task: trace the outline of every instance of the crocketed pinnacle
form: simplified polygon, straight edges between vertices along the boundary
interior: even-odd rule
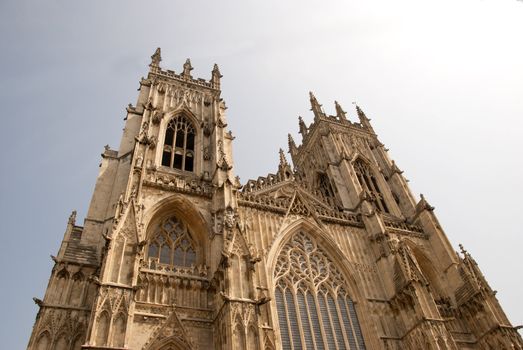
[[[291,134],[289,132],[288,137],[288,141],[289,151],[292,155],[294,153],[297,148],[296,144]]]
[[[304,137],[307,135],[308,129],[306,125],[301,116],[298,117],[299,121],[299,133],[303,135],[301,136]]]
[[[339,101],[334,101],[335,103],[336,115],[340,120],[345,121],[347,120],[346,116],[346,112],[343,110],[341,106],[338,102]]]
[[[279,150],[279,153],[280,167],[283,167],[288,165],[288,163],[283,150],[281,147]]]
[[[311,106],[311,110],[313,111],[315,118],[316,119],[324,115],[323,111],[321,110],[321,106],[314,95],[312,91],[309,92]]]

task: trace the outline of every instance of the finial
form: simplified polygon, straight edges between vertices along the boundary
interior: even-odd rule
[[[76,225],[75,224],[77,213],[77,211],[75,210],[73,210],[68,220],[68,224],[72,225]]]
[[[220,86],[220,78],[222,78],[223,77],[220,72],[219,68],[217,64],[214,64],[214,66],[212,72],[212,76],[210,81],[214,88],[219,88]]]
[[[338,102],[339,101],[333,101],[335,102],[335,106],[337,117],[342,121],[347,121],[346,114],[346,113],[342,108]]]
[[[159,67],[159,64],[162,59],[161,58],[161,49],[159,46],[151,57],[151,62],[149,66],[152,67]]]
[[[299,116],[299,133],[303,135],[301,136],[304,137],[307,135],[308,129],[306,125],[301,116]]]
[[[311,90],[309,93],[311,105],[311,109],[313,112],[315,116],[315,119],[319,118],[320,116],[324,116],[324,114],[322,110],[321,111],[321,106],[318,102]]]
[[[185,77],[190,78],[192,77],[190,72],[194,69],[193,68],[191,64],[191,62],[189,58],[187,58],[187,59],[183,66],[183,71],[182,75]]]
[[[464,248],[462,244],[460,242],[459,247],[461,252],[464,256],[468,254],[468,253]]]

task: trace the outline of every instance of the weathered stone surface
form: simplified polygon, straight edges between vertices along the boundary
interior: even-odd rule
[[[310,99],[315,121],[309,126],[300,118],[301,145],[288,136],[292,164],[280,149],[277,171],[242,184],[234,174],[231,132],[227,129],[226,106],[220,95],[220,70],[215,64],[209,81],[193,78],[189,59],[180,74],[160,68],[161,54],[159,49],[153,54],[148,75],[141,80],[137,106],[130,105],[119,150],[104,149],[100,171],[84,226],[76,226],[76,212],[69,218],[44,299],[34,299],[40,307],[29,342],[28,350],[131,349],[136,350],[221,349],[523,349],[522,339],[511,325],[472,256],[463,249],[460,256],[450,245],[427,199],[415,200],[398,166],[391,160],[362,109],[356,107],[357,122],[336,101],[335,116],[328,115],[312,93]]]

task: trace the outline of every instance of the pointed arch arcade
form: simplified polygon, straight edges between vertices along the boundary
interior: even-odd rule
[[[354,303],[349,294],[343,275],[314,238],[303,231],[297,231],[282,248],[277,258],[274,271],[275,295],[276,308],[283,349],[324,349],[332,350],[352,349],[359,350],[366,349]]]

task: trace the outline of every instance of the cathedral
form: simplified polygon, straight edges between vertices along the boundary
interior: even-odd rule
[[[336,102],[334,115],[327,114],[311,92],[309,98],[314,119],[310,126],[299,118],[300,143],[288,137],[288,155],[280,149],[278,167],[273,172],[242,184],[235,174],[232,147],[234,138],[228,126],[220,85],[222,76],[216,64],[209,80],[193,77],[190,59],[179,73],[161,68],[161,52],[158,48],[151,58],[148,75],[141,79],[136,105],[129,105],[119,149],[105,148],[91,202],[83,225],[77,224],[75,211],[69,217],[43,299],[33,298],[39,308],[27,350],[75,350],[86,349],[151,350],[209,349],[228,350],[325,349],[331,350],[412,349],[523,349],[523,339],[507,318],[496,297],[471,254],[461,247],[455,252],[426,198],[416,199],[401,171],[379,139],[363,110],[357,106],[353,118]]]

